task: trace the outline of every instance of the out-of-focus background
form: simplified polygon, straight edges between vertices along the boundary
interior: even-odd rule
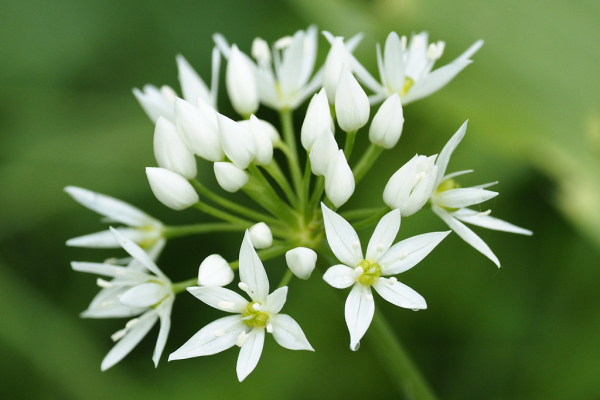
[[[500,196],[489,202],[494,215],[535,231],[533,238],[475,229],[504,263],[500,270],[453,234],[417,267],[400,277],[426,298],[430,309],[416,313],[378,302],[420,370],[442,399],[600,399],[600,98],[600,2],[593,0],[418,1],[414,0],[158,1],[4,0],[0,20],[0,338],[0,397],[6,399],[207,398],[395,398],[394,386],[365,344],[357,353],[349,351],[341,298],[315,274],[308,282],[293,281],[285,310],[299,321],[317,352],[289,352],[268,339],[259,366],[242,385],[235,378],[235,349],[214,356],[167,363],[166,357],[205,324],[222,315],[184,293],[175,302],[172,332],[157,370],[150,361],[157,333],[156,327],[128,357],[107,372],[100,373],[100,362],[112,345],[109,335],[123,327],[124,320],[82,320],[78,316],[98,290],[93,276],[71,271],[69,261],[100,261],[123,252],[66,248],[66,239],[103,229],[99,216],[75,203],[61,189],[67,185],[77,185],[126,200],[169,224],[209,220],[197,211],[172,212],[152,197],[143,168],[155,165],[152,148],[153,127],[130,91],[147,83],[178,85],[174,55],[182,53],[205,79],[210,76],[211,33],[220,32],[246,52],[257,35],[271,42],[313,23],[337,35],[350,36],[363,31],[366,37],[354,54],[376,75],[375,42],[383,43],[391,29],[403,35],[428,29],[432,40],[446,40],[446,51],[439,66],[453,59],[478,38],[487,41],[470,66],[440,92],[405,108],[406,125],[399,146],[386,153],[356,191],[353,206],[379,206],[384,185],[390,174],[415,154],[435,154],[466,119],[470,119],[467,135],[452,159],[450,170],[476,169],[461,181],[464,185],[499,180]],[[194,276],[203,257],[216,252],[235,260],[242,234],[191,237],[170,242],[159,264],[176,281]],[[403,220],[400,238],[445,227],[428,210]],[[201,179],[214,186],[210,164],[199,161]],[[282,272],[282,260],[267,263],[274,284]],[[222,89],[219,105],[223,112],[234,115]],[[323,61],[329,45],[319,37],[319,61]],[[258,116],[273,120],[277,115],[262,106]],[[364,133],[357,145],[367,143]]]

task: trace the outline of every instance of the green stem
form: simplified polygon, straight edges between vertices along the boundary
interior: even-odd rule
[[[302,189],[301,185],[302,177],[299,161],[295,134],[293,124],[293,116],[291,110],[284,110],[280,112],[280,116],[284,140],[289,149],[288,153],[284,151],[288,159],[290,171],[296,192],[300,195]]]
[[[198,278],[196,277],[185,281],[174,283],[171,286],[173,293],[176,295],[182,292],[186,291],[186,287],[197,286],[198,284]]]
[[[244,228],[249,228],[254,224],[249,221],[235,216],[199,201],[193,206],[206,213],[215,217],[232,223]]]
[[[167,239],[197,234],[216,232],[233,232],[242,231],[246,228],[237,225],[226,223],[201,223],[197,224],[176,226],[166,226],[163,230],[163,237]]]
[[[383,210],[387,208],[381,207],[379,208],[372,208],[360,209],[352,210],[340,213],[343,218],[347,220],[360,219],[370,217],[375,214],[379,214]]]
[[[298,225],[298,219],[296,214],[292,208],[284,201],[279,196],[272,187],[269,182],[255,165],[251,164],[248,169],[251,173],[249,182],[242,188],[243,191],[261,206],[283,221],[287,221],[289,225],[296,226]]]
[[[301,208],[301,212],[304,214],[305,218],[310,218],[309,216],[311,213],[312,209],[309,208],[309,203],[308,198],[310,191],[310,185],[312,173],[310,160],[307,156],[304,174],[302,182],[302,186],[303,188],[302,192],[302,196],[300,200]]]
[[[308,206],[309,213],[312,213],[319,206],[319,202],[322,196],[325,186],[324,176],[319,176],[316,181]]]
[[[357,130],[347,132],[345,145],[344,152],[345,155],[347,160],[349,160],[353,149],[357,132]]]
[[[367,218],[353,225],[353,226],[355,230],[359,230],[375,224],[388,212],[389,212],[389,208],[383,207],[382,208],[378,210],[378,212]]]
[[[356,185],[365,175],[367,173],[384,150],[382,147],[372,144],[370,144],[368,148],[354,168],[353,172],[355,180]]]
[[[278,286],[278,288],[288,285],[288,284],[292,278],[294,276],[292,271],[289,269],[287,269],[287,270],[280,282]]]
[[[270,164],[263,167],[282,189],[288,200],[293,207],[298,208],[299,206],[299,202],[297,197],[284,174],[274,158]]]

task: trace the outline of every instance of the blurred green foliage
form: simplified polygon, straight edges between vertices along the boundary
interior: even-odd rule
[[[156,371],[150,362],[157,328],[121,363],[102,374],[99,363],[111,345],[110,334],[122,327],[123,321],[78,319],[97,290],[92,276],[71,272],[70,260],[99,261],[121,253],[65,248],[65,239],[101,229],[98,216],[74,203],[61,189],[71,183],[127,200],[170,224],[208,219],[191,210],[173,214],[152,198],[143,169],[153,165],[152,126],[130,92],[148,82],[177,86],[174,54],[183,53],[204,77],[209,77],[211,34],[218,31],[247,51],[255,35],[271,41],[314,23],[339,35],[367,34],[356,54],[372,72],[376,72],[374,42],[383,42],[390,29],[402,34],[428,29],[432,39],[448,42],[441,65],[481,37],[487,42],[472,64],[442,91],[405,109],[405,132],[397,148],[385,154],[352,199],[353,205],[381,205],[381,192],[387,178],[414,154],[436,154],[465,119],[470,118],[468,134],[451,161],[450,170],[476,169],[465,184],[499,180],[501,195],[490,203],[495,215],[535,231],[531,238],[476,229],[504,263],[500,270],[453,234],[421,264],[401,277],[427,299],[430,309],[416,313],[379,302],[408,351],[442,399],[600,399],[599,361],[600,247],[600,51],[600,3],[595,0],[559,1],[510,0],[498,1],[362,0],[212,1],[143,1],[5,0],[0,18],[0,232],[0,397],[5,398],[52,399],[157,398],[395,398],[393,386],[365,345],[356,353],[349,351],[341,297],[324,285],[317,273],[307,282],[294,281],[285,311],[299,321],[317,353],[287,352],[269,339],[257,370],[241,385],[235,379],[235,349],[210,357],[167,363],[165,355]],[[242,235],[213,235],[170,242],[159,264],[175,280],[190,278],[205,255],[216,252],[235,260]],[[176,300],[172,332],[164,354],[172,352],[219,313],[184,294]],[[429,211],[404,219],[399,238],[445,227]],[[274,283],[284,269],[281,259],[266,263]],[[208,163],[200,162],[202,179],[215,186]],[[231,115],[231,108],[221,90],[220,108]],[[276,115],[261,107],[259,117],[272,118]],[[329,46],[320,38],[320,61]],[[366,144],[366,134],[357,143]]]

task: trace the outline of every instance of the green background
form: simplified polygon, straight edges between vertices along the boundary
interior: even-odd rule
[[[175,213],[161,205],[150,192],[143,167],[155,165],[152,149],[153,128],[130,91],[147,83],[168,84],[178,89],[174,56],[183,53],[204,78],[210,76],[211,33],[220,32],[247,52],[256,35],[272,42],[312,23],[346,38],[362,30],[366,36],[355,54],[372,73],[376,73],[374,45],[395,29],[400,35],[428,29],[433,40],[446,40],[446,52],[438,65],[446,64],[480,37],[487,41],[470,66],[442,91],[405,108],[404,135],[395,149],[386,153],[358,188],[348,207],[380,206],[383,186],[391,174],[414,154],[436,154],[464,120],[470,119],[467,135],[453,157],[449,171],[472,168],[477,171],[461,180],[466,185],[498,180],[501,195],[488,203],[495,216],[535,231],[533,238],[475,228],[504,264],[500,270],[453,234],[416,268],[399,277],[427,299],[429,309],[417,313],[378,302],[417,365],[441,399],[600,399],[600,290],[600,71],[600,3],[595,0],[419,1],[415,0],[157,1],[4,0],[0,20],[0,395],[5,399],[207,398],[395,398],[394,386],[367,347],[351,353],[343,315],[342,293],[325,286],[317,271],[308,282],[292,281],[285,311],[297,319],[317,352],[289,352],[268,339],[259,366],[243,384],[236,381],[234,349],[214,356],[169,363],[165,358],[205,324],[223,315],[185,294],[176,299],[172,331],[158,370],[151,363],[157,328],[123,361],[103,374],[99,364],[111,346],[110,335],[123,327],[123,320],[81,320],[78,316],[97,291],[94,276],[72,272],[69,261],[98,261],[125,253],[65,247],[68,238],[103,229],[98,216],[75,203],[61,189],[74,184],[129,201],[169,224],[210,220],[193,209]],[[236,260],[241,233],[184,238],[170,242],[158,265],[175,281],[193,277],[202,258],[215,252]],[[429,210],[404,219],[399,238],[445,227]],[[273,286],[284,270],[280,259],[266,263]],[[199,160],[200,179],[215,187],[210,164]],[[222,89],[219,104],[223,112],[234,115]],[[323,61],[329,45],[319,37],[319,61]],[[263,107],[258,116],[273,120],[277,115]],[[358,140],[359,148],[367,143],[364,132]]]

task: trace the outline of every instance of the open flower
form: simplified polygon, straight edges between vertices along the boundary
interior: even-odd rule
[[[332,286],[341,289],[353,286],[345,304],[345,318],[350,334],[351,350],[357,350],[361,339],[366,332],[373,318],[375,307],[371,287],[387,301],[400,307],[416,310],[427,308],[425,299],[411,288],[397,281],[396,277],[386,278],[386,276],[395,275],[412,268],[433,250],[450,232],[436,232],[419,235],[402,241],[391,246],[399,230],[401,219],[399,210],[392,210],[380,220],[369,242],[365,258],[363,254],[359,238],[352,226],[342,217],[322,204],[322,209],[327,239],[332,251],[342,264],[330,267],[323,276],[324,280]]]
[[[282,287],[269,294],[269,282],[263,265],[252,245],[248,231],[247,230],[240,251],[239,260],[240,282],[238,286],[250,296],[251,302],[233,291],[219,287],[189,287],[188,291],[203,302],[214,308],[235,314],[215,321],[204,327],[180,348],[169,356],[168,361],[215,354],[237,345],[241,348],[237,363],[237,374],[240,381],[244,380],[255,368],[261,355],[266,332],[273,334],[274,339],[283,347],[293,350],[309,350],[314,351],[297,322],[289,316],[279,313],[286,300],[288,288]]]
[[[117,242],[134,258],[127,267],[99,263],[73,262],[71,267],[77,271],[93,273],[114,278],[110,281],[98,279],[98,285],[103,288],[94,299],[86,311],[82,312],[82,317],[93,318],[109,318],[139,316],[127,322],[126,327],[112,335],[112,339],[117,343],[109,352],[102,362],[101,367],[103,371],[113,366],[125,357],[140,342],[160,318],[160,329],[153,357],[154,364],[157,366],[169,333],[171,311],[175,296],[172,290],[171,282],[156,265],[154,261],[162,247],[156,247],[148,254],[114,228],[110,228]]]
[[[144,248],[150,248],[158,245],[161,249],[164,244],[163,233],[163,224],[134,206],[112,197],[73,186],[68,186],[64,190],[75,200],[84,206],[106,217],[107,222],[116,222],[124,224],[128,228],[116,228],[120,233]],[[67,246],[98,248],[118,248],[119,244],[115,237],[109,230],[99,232],[67,240]]]
[[[466,208],[472,205],[478,204],[497,196],[497,192],[485,190],[485,188],[493,185],[497,182],[465,188],[461,188],[453,178],[474,171],[470,170],[461,171],[445,175],[447,166],[451,155],[466,133],[467,123],[466,121],[444,147],[435,164],[437,168],[437,174],[430,201],[434,212],[455,232],[464,240],[491,260],[500,268],[500,263],[498,259],[485,242],[470,229],[460,221],[494,230],[503,231],[526,235],[532,235],[531,231],[516,226],[501,220],[489,216],[491,210],[480,212]]]

